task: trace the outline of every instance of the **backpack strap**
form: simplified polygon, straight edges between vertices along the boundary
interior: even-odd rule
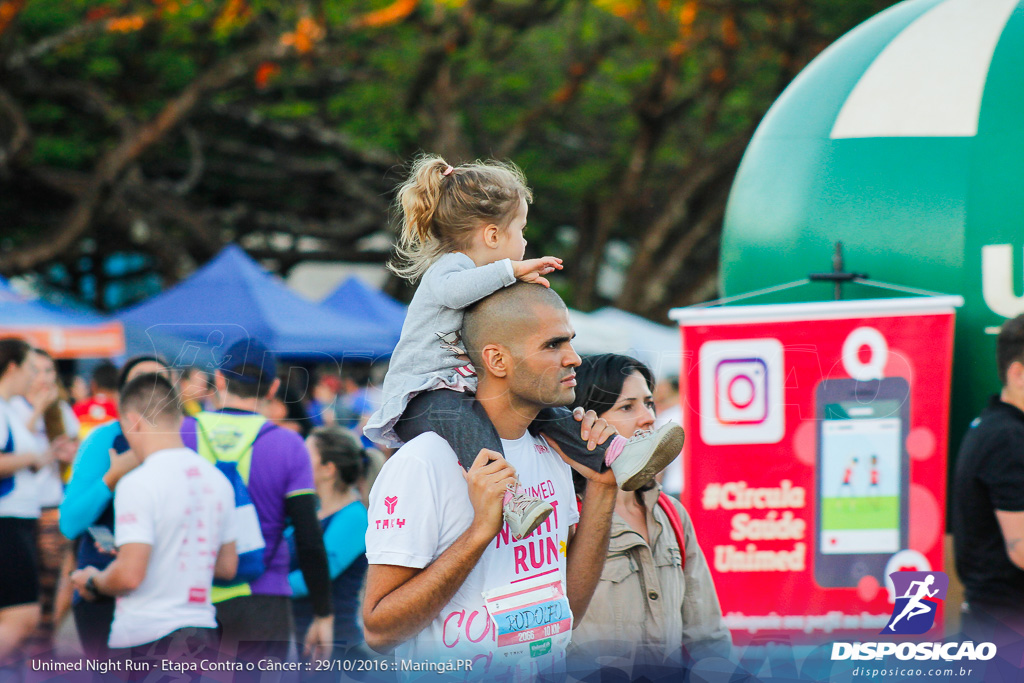
[[[658,504],[666,515],[670,525],[674,531],[681,554],[681,569],[685,568],[685,558],[686,550],[681,518],[671,498],[662,491],[658,498]]]
[[[257,440],[275,426],[272,422],[257,415],[234,416],[229,414],[201,412],[194,417],[197,434],[197,452],[213,464],[222,461],[235,463],[244,482],[248,485],[250,465],[254,447]],[[237,428],[239,440],[228,449],[215,447],[208,430],[232,425]],[[258,424],[254,433],[252,430]]]

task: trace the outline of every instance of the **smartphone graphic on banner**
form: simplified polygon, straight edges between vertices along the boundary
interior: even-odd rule
[[[854,587],[865,575],[873,576],[883,584],[886,563],[893,554],[907,547],[909,500],[909,456],[905,447],[909,424],[909,386],[905,378],[893,377],[879,380],[858,381],[853,379],[824,380],[817,386],[816,403],[818,426],[816,488],[817,498],[815,560],[815,579],[822,587]]]

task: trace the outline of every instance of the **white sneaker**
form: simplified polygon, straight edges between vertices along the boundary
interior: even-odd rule
[[[637,431],[610,466],[621,489],[625,491],[637,490],[646,484],[680,454],[684,440],[684,430],[678,424],[668,423],[656,430],[643,432]]]
[[[553,506],[541,499],[516,490],[511,498],[503,507],[503,517],[509,526],[511,534],[514,540],[519,540],[533,532],[553,511]]]

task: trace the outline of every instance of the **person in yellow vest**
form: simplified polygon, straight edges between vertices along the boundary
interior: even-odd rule
[[[259,341],[246,337],[229,346],[214,377],[221,409],[186,418],[182,427],[182,441],[218,466],[234,484],[236,496],[236,524],[239,565],[237,581],[227,586],[215,586],[212,596],[222,630],[221,652],[250,663],[269,658],[286,660],[292,636],[291,588],[288,580],[290,560],[288,544],[283,541],[283,532],[291,520],[299,565],[308,589],[314,617],[304,640],[306,652],[320,659],[329,657],[333,638],[333,611],[329,569],[319,521],[310,458],[301,436],[272,423],[260,414],[260,408],[279,388],[275,356]]]

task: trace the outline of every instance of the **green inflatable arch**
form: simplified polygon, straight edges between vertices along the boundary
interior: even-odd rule
[[[814,60],[781,95],[760,124],[741,163],[727,206],[719,277],[726,297],[802,278],[812,271],[830,271],[834,242],[843,241],[846,271],[867,272],[872,279],[963,296],[966,305],[958,314],[955,350],[951,445],[953,455],[968,423],[999,386],[994,357],[994,334],[1005,319],[1024,312],[1024,40],[1024,0],[908,0],[885,11],[848,33]],[[816,284],[777,293],[749,303],[827,300],[832,298],[832,285]],[[885,292],[856,284],[844,286],[844,298],[885,297]]]

